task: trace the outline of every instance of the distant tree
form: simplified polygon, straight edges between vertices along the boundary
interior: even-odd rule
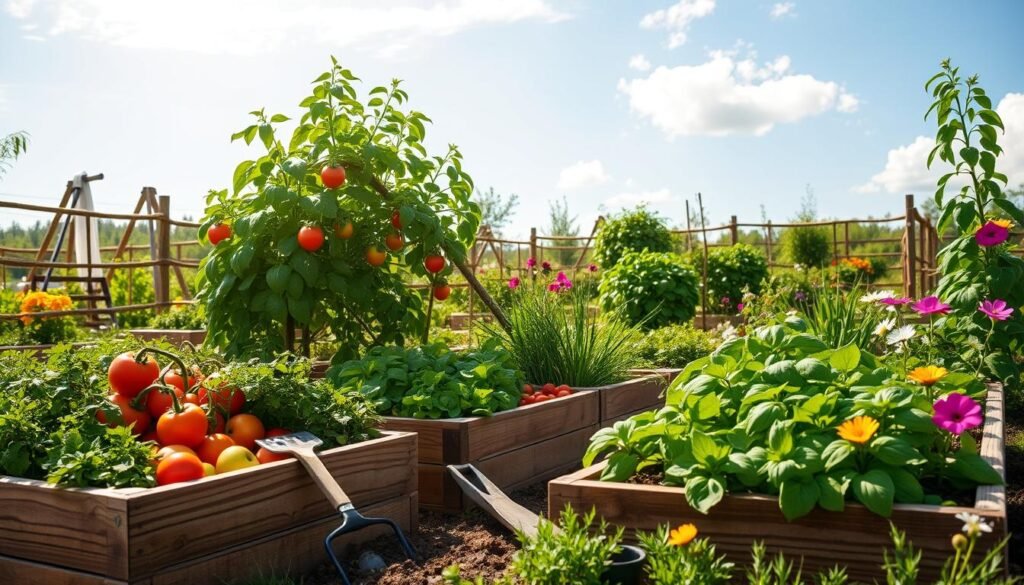
[[[563,196],[562,201],[554,200],[549,205],[550,224],[547,230],[547,235],[565,237],[579,235],[579,228],[577,224],[577,216],[571,215],[567,203],[567,199]],[[579,251],[571,250],[558,250],[555,257],[561,265],[570,265],[575,263]],[[579,240],[557,240],[554,245],[567,247],[580,246]]]
[[[10,167],[12,162],[27,150],[28,142],[28,134],[22,131],[19,131],[0,138],[0,176],[1,178]]]
[[[813,187],[808,183],[805,187],[805,194],[801,199],[800,208],[795,219],[800,222],[811,222],[817,220],[817,205],[816,196]]]
[[[511,194],[507,196],[495,192],[494,187],[489,187],[487,191],[476,190],[476,202],[480,205],[482,218],[481,225],[488,225],[496,235],[501,235],[501,231],[509,224],[519,202],[517,194]]]

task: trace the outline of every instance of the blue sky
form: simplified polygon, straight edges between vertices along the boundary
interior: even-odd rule
[[[249,155],[243,145],[229,143],[230,133],[248,124],[247,112],[260,107],[290,115],[333,53],[365,80],[366,89],[395,77],[404,79],[414,107],[433,118],[428,145],[459,144],[477,185],[520,195],[519,213],[507,233],[518,236],[545,225],[549,200],[565,196],[585,232],[598,214],[646,200],[674,223],[684,222],[683,201],[702,191],[712,221],[759,219],[762,203],[773,220],[793,216],[808,183],[814,188],[821,216],[846,217],[900,213],[904,192],[926,196],[935,175],[923,169],[934,122],[921,120],[929,101],[921,86],[945,56],[980,76],[1008,125],[1001,168],[1016,183],[1024,180],[1024,75],[1020,67],[1024,1],[986,1],[984,22],[965,11],[969,4],[950,0],[679,1],[481,0],[354,2],[251,0],[245,3],[186,0],[172,4],[123,0],[0,0],[0,134],[23,129],[32,134],[30,150],[0,182],[0,198],[55,205],[65,180],[82,169],[108,176],[93,190],[99,209],[125,211],[145,184],[172,196],[175,215],[200,215],[206,190],[226,186],[236,163]],[[27,214],[1,218],[31,220]]]

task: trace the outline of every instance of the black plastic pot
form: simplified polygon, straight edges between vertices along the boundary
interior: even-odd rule
[[[646,553],[638,547],[629,545],[621,545],[621,549],[612,556],[612,565],[602,574],[602,582],[611,585],[635,585],[639,582],[646,559]]]

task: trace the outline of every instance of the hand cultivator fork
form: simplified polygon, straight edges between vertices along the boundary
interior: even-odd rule
[[[255,441],[261,446],[272,452],[292,454],[300,461],[334,507],[338,510],[342,517],[342,524],[325,537],[324,544],[328,555],[332,561],[344,585],[351,585],[349,578],[333,548],[332,541],[340,536],[351,533],[372,525],[383,524],[390,526],[394,531],[406,555],[415,561],[416,553],[400,528],[393,520],[384,518],[369,518],[364,516],[356,509],[351,500],[315,453],[314,448],[322,445],[322,441],[307,431]]]

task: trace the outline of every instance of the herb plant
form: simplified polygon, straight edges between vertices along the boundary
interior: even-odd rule
[[[608,269],[617,264],[624,254],[629,251],[672,252],[675,248],[675,244],[663,218],[643,207],[639,207],[605,219],[596,236],[594,260],[602,267]]]
[[[616,265],[604,273],[599,287],[601,308],[606,311],[619,313],[628,323],[648,329],[689,322],[694,318],[699,301],[699,282],[696,272],[680,255],[668,253],[644,252],[626,252]]]
[[[707,295],[709,307],[713,310],[727,314],[734,314],[742,310],[741,304],[744,292],[759,293],[762,281],[768,276],[767,262],[763,254],[752,246],[745,244],[737,244],[729,247],[711,249],[708,254],[707,275]],[[699,254],[695,254],[694,266],[698,266]]]
[[[198,330],[206,328],[206,322],[205,311],[202,305],[198,304],[189,304],[191,305],[177,306],[173,307],[169,310],[154,316],[148,323],[149,327],[156,329],[183,330]]]
[[[820,226],[789,227],[780,236],[780,245],[786,258],[792,262],[806,268],[820,268],[828,266],[832,257],[833,251],[831,239],[826,229]]]
[[[609,462],[601,474],[604,480],[625,481],[642,469],[660,466],[666,484],[684,486],[689,506],[705,514],[730,491],[778,494],[780,509],[789,520],[808,514],[815,506],[841,512],[847,500],[858,501],[877,514],[888,517],[894,503],[941,503],[947,491],[1003,482],[1000,475],[979,454],[972,436],[959,429],[960,447],[953,447],[952,435],[932,421],[933,400],[950,392],[972,405],[968,395],[981,396],[985,387],[972,374],[954,373],[916,383],[905,380],[852,343],[833,350],[818,338],[805,333],[805,322],[791,317],[785,324],[757,329],[756,334],[727,341],[711,355],[691,363],[667,389],[666,408],[636,416],[596,432],[583,462],[587,466],[603,453]]]
[[[691,362],[708,355],[717,347],[719,341],[713,333],[698,329],[689,324],[671,325],[646,332],[638,342],[637,349],[643,367],[668,368],[682,368]]]
[[[487,416],[516,407],[520,398],[523,381],[522,375],[513,365],[512,355],[492,340],[484,343],[480,348],[460,354],[452,351],[442,344],[434,344],[411,348],[392,346],[373,347],[362,359],[336,364],[326,373],[329,380],[340,390],[361,393],[371,401],[378,413],[385,415],[434,419],[467,416]]]

